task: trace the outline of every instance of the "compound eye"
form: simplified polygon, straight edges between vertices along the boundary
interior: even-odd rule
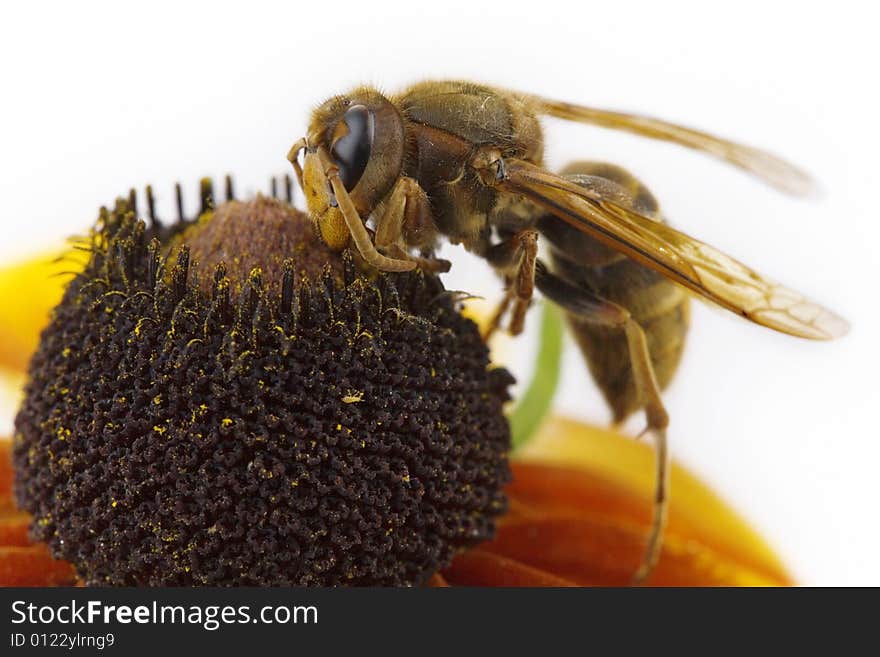
[[[355,105],[348,109],[334,131],[331,154],[339,169],[339,175],[342,182],[347,191],[351,191],[356,185],[365,171],[371,152],[374,136],[374,118],[372,112],[362,105]]]

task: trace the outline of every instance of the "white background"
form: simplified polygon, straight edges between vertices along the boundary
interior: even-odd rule
[[[627,166],[651,185],[674,224],[836,309],[853,323],[852,334],[839,342],[818,344],[787,338],[701,306],[694,313],[692,334],[680,373],[667,395],[674,454],[715,486],[756,524],[806,584],[880,584],[878,385],[878,129],[876,20],[866,14],[867,3],[783,3],[569,2],[360,2],[206,4],[116,3],[98,6],[85,2],[0,10],[0,260],[8,261],[43,249],[90,225],[98,207],[134,185],[155,184],[165,216],[170,216],[173,181],[183,181],[193,210],[198,178],[233,172],[240,191],[266,190],[269,175],[286,172],[286,148],[304,132],[309,108],[333,93],[366,81],[391,91],[428,76],[468,78],[592,105],[650,113],[771,149],[806,167],[821,181],[825,194],[817,201],[790,200],[734,170],[676,147],[562,122],[547,121],[547,153],[551,167],[575,158],[605,159]],[[559,409],[601,423],[608,415],[570,344]],[[447,285],[494,297],[499,287],[486,266],[453,248],[445,251],[456,263]],[[533,333],[515,345],[514,368],[526,380]]]

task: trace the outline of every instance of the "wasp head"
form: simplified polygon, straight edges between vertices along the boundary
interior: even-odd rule
[[[405,133],[403,117],[391,102],[374,89],[362,87],[349,94],[330,98],[313,112],[307,137],[296,143],[288,156],[297,170],[312,220],[318,233],[326,244],[334,250],[342,250],[349,244],[349,231],[329,181],[330,174],[335,170],[361,217],[367,218],[400,177],[404,156]],[[305,150],[302,168],[298,164],[299,150]]]

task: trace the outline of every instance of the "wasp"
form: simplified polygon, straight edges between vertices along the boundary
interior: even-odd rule
[[[600,162],[578,161],[555,174],[544,167],[541,115],[620,130],[685,146],[719,158],[794,196],[810,191],[809,175],[770,153],[655,118],[592,108],[463,81],[424,81],[390,97],[366,85],[327,100],[313,111],[306,138],[299,139],[288,152],[317,232],[330,248],[341,250],[351,245],[367,265],[382,271],[446,270],[450,264],[431,256],[442,237],[484,258],[503,277],[507,289],[489,330],[497,329],[509,314],[509,332],[519,334],[535,288],[563,309],[592,375],[619,422],[637,410],[645,410],[646,429],[655,443],[655,479],[652,526],[634,582],[644,582],[659,558],[667,512],[669,465],[667,442],[668,415],[660,395],[678,367],[689,323],[689,299],[692,294],[763,326],[798,337],[822,340],[841,336],[848,330],[845,320],[791,290],[770,281],[728,255],[668,225],[652,192],[624,168]],[[539,237],[549,245],[546,261],[538,257]]]

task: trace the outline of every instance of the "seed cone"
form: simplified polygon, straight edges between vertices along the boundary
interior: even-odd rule
[[[438,279],[418,272],[363,278],[348,257],[331,253],[313,239],[307,218],[279,200],[262,199],[222,204],[195,221],[168,227],[137,221],[131,202],[120,199],[112,210],[103,210],[91,239],[91,261],[69,285],[31,362],[25,400],[17,416],[14,451],[16,501],[34,516],[32,534],[73,565],[89,585],[420,585],[457,552],[489,538],[506,503],[501,487],[508,479],[509,430],[501,410],[512,377],[504,370],[488,368],[488,353],[474,324],[462,316]]]

